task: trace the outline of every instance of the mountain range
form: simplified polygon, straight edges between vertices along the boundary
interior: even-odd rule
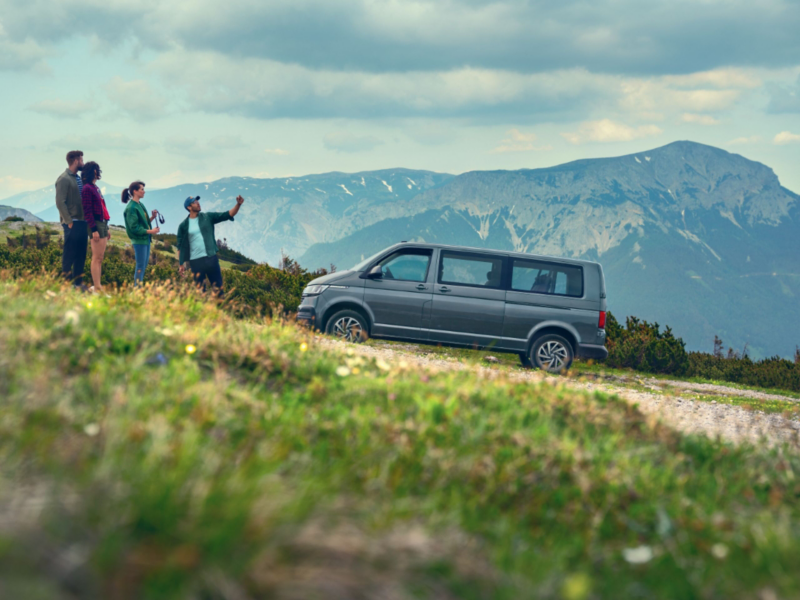
[[[715,334],[740,352],[746,345],[754,358],[776,354],[791,356],[800,340],[800,323],[794,315],[800,293],[800,197],[782,186],[770,167],[713,147],[690,142],[677,142],[646,152],[612,158],[581,160],[549,168],[512,171],[475,171],[456,176],[425,171],[398,169],[350,174],[334,173],[279,179],[232,178],[147,192],[146,207],[159,209],[167,219],[162,231],[174,231],[185,216],[181,201],[188,195],[200,195],[204,211],[229,209],[238,193],[247,200],[234,224],[224,224],[217,232],[234,248],[258,260],[277,263],[282,250],[309,269],[334,264],[342,269],[396,241],[416,240],[599,260],[605,268],[610,308],[619,317],[631,314],[671,326],[691,349],[711,350]],[[27,208],[45,220],[57,220],[52,188],[4,199],[5,204]],[[107,186],[106,195],[113,222],[122,222],[118,188]]]

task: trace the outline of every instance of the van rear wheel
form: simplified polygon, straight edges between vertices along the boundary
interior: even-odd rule
[[[363,316],[352,310],[340,310],[329,318],[327,323],[325,332],[343,341],[354,343],[360,343],[368,340],[367,325]]]
[[[547,334],[536,340],[533,344],[530,353],[530,359],[534,366],[550,373],[558,373],[569,369],[573,361],[573,352],[571,344],[564,337],[554,334]]]

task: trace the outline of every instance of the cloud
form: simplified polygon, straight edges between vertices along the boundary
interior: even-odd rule
[[[261,58],[318,69],[348,69],[374,73],[457,69],[466,65],[488,69],[509,69],[525,73],[581,67],[598,72],[625,74],[682,74],[733,66],[785,66],[795,64],[800,53],[797,31],[800,19],[794,0],[675,2],[644,3],[639,0],[601,0],[591,3],[569,0],[561,2],[511,2],[500,0],[416,0],[412,2],[361,0],[273,0],[265,3],[252,0],[196,0],[179,5],[152,0],[84,0],[81,11],[74,11],[68,3],[46,0],[23,3],[12,0],[0,0],[0,9],[7,34],[15,44],[29,39],[41,45],[56,43],[84,31],[106,43],[119,44],[121,34],[134,39],[143,47],[159,52],[174,46],[210,50],[242,58]]]
[[[494,154],[501,153],[508,153],[534,151],[539,151],[552,150],[552,146],[534,146],[533,142],[537,139],[535,133],[523,133],[517,129],[512,129],[507,132],[508,137],[502,140],[500,144],[489,152]]]
[[[795,113],[800,113],[800,77],[794,85],[782,85],[775,83],[771,83],[766,86],[770,96],[770,102],[768,106],[768,112],[776,114]]]
[[[8,176],[0,177],[0,198],[4,198],[22,192],[40,189],[46,184],[42,181],[28,180],[9,175]]]
[[[795,134],[788,131],[783,131],[774,136],[773,143],[777,145],[783,145],[800,142],[800,134]]]
[[[146,121],[160,118],[166,114],[166,99],[152,89],[151,85],[145,80],[126,81],[119,77],[115,77],[105,87],[109,99],[115,104],[128,116],[139,121]]]
[[[44,100],[36,103],[30,106],[29,110],[42,114],[60,118],[81,118],[87,112],[95,108],[91,103],[82,101],[66,101],[58,99],[52,100]]]
[[[751,135],[753,136],[739,137],[734,139],[726,143],[726,145],[745,145],[749,144],[760,143],[763,138],[758,135]]]
[[[373,136],[359,136],[349,132],[341,131],[327,134],[323,139],[323,145],[326,149],[338,152],[345,152],[349,153],[366,151],[371,150],[384,142]]]
[[[180,136],[167,137],[162,144],[164,148],[168,153],[192,158],[205,158],[226,150],[235,150],[249,147],[250,145],[237,135],[219,135],[211,138],[205,141],[202,141],[192,137]]]
[[[362,119],[393,117],[481,117],[500,115],[505,119],[514,114],[537,115],[537,119],[554,118],[571,110],[587,109],[618,94],[607,76],[590,74],[583,70],[530,74],[468,68],[439,72],[427,71],[377,74],[343,70],[315,70],[300,66],[259,59],[235,59],[208,52],[195,53],[176,51],[158,57],[150,67],[168,85],[183,93],[187,104],[197,110],[215,113],[230,113],[259,118],[313,118],[344,117]],[[213,81],[213,85],[196,86],[198,81]]]
[[[708,126],[717,125],[721,122],[717,119],[708,115],[703,115],[688,113],[684,113],[681,118],[682,121],[686,123],[698,124]]]
[[[288,155],[291,153],[288,151],[283,149],[277,148],[273,148],[275,149],[265,149],[264,152],[270,154],[282,156]]]
[[[644,125],[634,128],[624,124],[613,122],[609,118],[597,121],[582,122],[577,132],[569,132],[560,134],[569,142],[576,145],[586,142],[622,142],[657,135],[663,132],[660,128],[654,125]]]
[[[120,133],[113,132],[111,133],[101,133],[86,135],[72,135],[64,137],[54,141],[50,145],[51,148],[58,148],[79,149],[85,152],[85,161],[98,160],[91,156],[93,152],[104,150],[112,150],[124,152],[133,152],[148,148],[152,144],[139,138],[135,139]]]
[[[45,47],[35,40],[27,36],[17,41],[10,38],[1,20],[0,22],[0,70],[17,71],[23,71],[32,69],[42,72],[48,72],[49,70],[44,61],[49,54]],[[4,3],[0,0],[0,9]],[[4,14],[4,11],[0,10],[0,14]]]

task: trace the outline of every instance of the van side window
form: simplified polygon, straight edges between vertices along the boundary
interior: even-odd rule
[[[520,259],[513,259],[511,290],[577,297],[583,296],[583,274],[582,267]]]
[[[377,264],[381,267],[382,279],[421,282],[426,280],[432,252],[431,250],[408,249],[395,253],[384,259]]]
[[[503,258],[484,255],[477,255],[457,253],[442,251],[438,279],[438,283],[476,286],[494,288],[500,288],[502,284],[502,270]]]

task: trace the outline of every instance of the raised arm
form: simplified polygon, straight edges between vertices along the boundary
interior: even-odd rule
[[[241,206],[244,201],[244,198],[240,195],[238,195],[236,199],[236,205],[231,209],[228,212],[231,217],[234,217],[238,212]]]

